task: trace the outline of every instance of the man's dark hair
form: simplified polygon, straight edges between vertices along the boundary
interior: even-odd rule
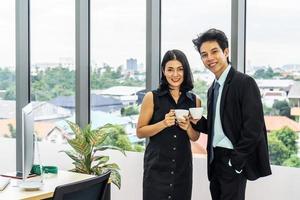
[[[176,60],[180,62],[182,64],[184,71],[184,79],[180,89],[182,91],[189,91],[193,89],[193,78],[190,67],[189,63],[186,56],[182,51],[174,49],[175,50],[170,50],[166,52],[162,60],[161,65],[162,70],[161,71],[161,76],[159,89],[164,90],[170,89],[169,87],[169,83],[168,83],[166,78],[163,72],[165,69],[166,63],[172,60]]]
[[[211,29],[210,29],[201,34],[199,34],[197,38],[192,40],[193,43],[196,49],[199,53],[201,53],[200,50],[201,45],[205,42],[210,41],[216,41],[224,53],[224,50],[229,47],[228,43],[228,39],[224,32],[220,30],[213,28]],[[227,58],[227,62],[230,63],[229,58]]]

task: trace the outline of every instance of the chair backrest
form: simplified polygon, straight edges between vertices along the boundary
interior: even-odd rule
[[[94,177],[80,181],[72,183],[59,186],[56,187],[54,192],[53,199],[54,200],[83,200],[81,199],[88,200],[102,200],[103,197],[106,189],[108,180],[110,175],[110,171],[100,176]]]

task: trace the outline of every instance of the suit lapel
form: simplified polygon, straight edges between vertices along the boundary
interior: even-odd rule
[[[221,100],[220,105],[220,115],[222,121],[223,118],[224,110],[224,106],[226,102],[226,99],[231,80],[235,73],[236,73],[234,68],[232,66],[228,74],[224,83],[223,89],[222,92]]]

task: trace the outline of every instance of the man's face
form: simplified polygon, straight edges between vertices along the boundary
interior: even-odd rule
[[[200,48],[200,53],[202,61],[206,68],[210,70],[216,77],[217,78],[219,78],[222,73],[226,68],[228,65],[227,59],[228,57],[229,52],[228,48],[224,49],[224,53],[218,43],[215,41],[208,41],[203,43],[202,44]]]

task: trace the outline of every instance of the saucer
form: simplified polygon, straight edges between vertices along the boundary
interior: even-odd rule
[[[41,181],[27,181],[23,182],[20,182],[19,184],[19,188],[26,190],[32,191],[33,190],[38,190],[42,187],[43,183],[42,185]]]

